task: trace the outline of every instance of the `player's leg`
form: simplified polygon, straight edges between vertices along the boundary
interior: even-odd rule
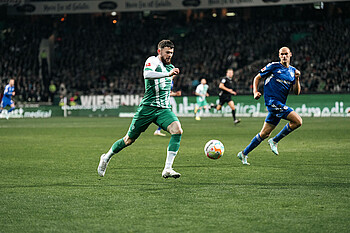
[[[175,158],[178,152],[182,135],[183,129],[182,131],[181,125],[179,121],[174,121],[168,126],[168,130],[171,134],[171,138],[169,142],[169,144],[167,148],[167,155],[164,170],[163,168],[162,176],[165,178],[171,177],[176,179],[180,177],[182,175],[179,173],[174,171],[172,167]]]
[[[197,110],[195,113],[195,119],[197,120],[201,120],[200,115],[202,107],[200,107],[198,106],[196,110]]]
[[[228,102],[228,104],[230,107],[232,111],[233,121],[234,119],[234,124],[236,124],[240,123],[240,119],[236,119],[236,114],[234,102],[231,100]]]
[[[159,124],[162,128],[167,130],[171,135],[171,140],[170,138],[169,144],[167,148],[167,155],[164,169],[161,175],[165,178],[171,177],[174,178],[179,178],[181,174],[174,171],[172,167],[175,158],[178,152],[183,131],[180,123],[178,119],[173,112],[169,109],[162,109],[157,119],[157,124]]]
[[[197,120],[201,120],[200,116],[201,112],[201,109],[202,111],[204,105],[204,101],[198,101],[196,106],[198,106],[197,109],[196,113],[195,114],[195,119]]]
[[[201,103],[200,98],[198,95],[196,98],[196,102],[194,112],[194,113],[196,117],[200,107],[200,101]]]
[[[247,161],[248,156],[247,155],[253,150],[265,139],[269,137],[271,133],[279,122],[280,118],[275,117],[274,114],[270,113],[269,114],[266,118],[263,126],[260,132],[253,138],[248,146],[242,151],[238,153],[237,157],[241,160],[244,165],[250,165]]]
[[[195,107],[194,111],[195,115],[196,115],[199,109],[198,102],[198,100],[196,104],[195,103]]]
[[[256,148],[264,139],[268,138],[271,133],[275,128],[276,126],[272,124],[265,122],[264,123],[263,127],[260,132],[254,137],[249,145],[243,150],[243,154],[246,155]]]
[[[281,118],[285,119],[290,121],[290,122],[286,124],[282,130],[273,138],[268,140],[268,143],[273,153],[277,155],[279,154],[277,149],[278,143],[280,140],[296,129],[302,125],[302,118],[295,112],[290,108],[288,106],[284,106],[283,109],[285,109],[281,114]]]
[[[145,131],[149,125],[153,122],[154,117],[153,116],[152,111],[154,112],[156,108],[147,107],[143,106],[138,108],[138,112],[134,115],[132,122],[126,135],[126,136],[116,141],[112,146],[107,153],[101,155],[100,162],[97,170],[100,176],[104,176],[107,166],[112,156],[116,154],[126,147],[130,145],[139,137],[141,133]],[[151,115],[153,117],[147,117]]]
[[[302,125],[302,119],[295,111],[291,111],[287,116],[286,119],[290,121],[290,122],[286,124],[282,130],[272,139],[273,141],[273,142],[277,143],[283,138],[293,131],[298,128]]]
[[[216,109],[217,111],[221,110],[222,107],[225,103],[224,97],[223,96],[219,96],[219,103],[220,104],[216,105]]]
[[[8,110],[8,114],[9,113],[15,109],[15,105],[13,101],[11,99],[11,102],[10,107],[12,107]]]
[[[103,177],[105,174],[107,166],[109,162],[113,155],[117,153],[126,147],[132,144],[136,139],[130,138],[127,134],[125,137],[120,139],[115,142],[107,153],[101,155],[99,165],[97,170],[99,175]]]
[[[210,107],[207,101],[205,100],[207,99],[205,99],[202,104],[203,112],[208,109],[210,109]]]

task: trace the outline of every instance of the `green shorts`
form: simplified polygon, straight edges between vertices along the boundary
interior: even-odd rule
[[[206,100],[205,98],[204,101],[199,101],[198,96],[197,98],[197,105],[198,107],[202,107],[208,105],[207,101]]]
[[[146,130],[151,123],[154,123],[159,126],[164,130],[167,131],[167,127],[173,122],[175,121],[179,121],[175,114],[169,109],[155,107],[142,105],[138,107],[137,111],[134,116],[128,132],[128,136],[133,139],[137,139],[140,135],[140,134]]]

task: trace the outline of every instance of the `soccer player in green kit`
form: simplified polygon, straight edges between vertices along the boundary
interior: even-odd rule
[[[167,131],[172,135],[167,149],[167,155],[164,169],[162,173],[162,177],[167,178],[179,178],[181,174],[173,170],[172,166],[180,146],[181,137],[183,132],[181,125],[177,117],[171,110],[170,99],[172,76],[179,74],[180,70],[172,65],[171,61],[174,51],[174,45],[172,41],[168,40],[163,40],[158,43],[158,56],[152,56],[147,59],[145,63],[143,76],[145,80],[145,94],[134,116],[128,131],[124,138],[117,140],[106,154],[101,154],[99,165],[97,169],[99,175],[104,177],[107,166],[112,156],[133,143],[147,128],[151,123],[155,123],[163,129]]]
[[[195,91],[195,95],[197,96],[196,100],[197,102],[194,111],[196,120],[200,120],[199,112],[200,112],[202,108],[206,109],[209,108],[210,110],[210,107],[208,107],[208,104],[206,100],[206,97],[209,96],[208,91],[209,86],[208,86],[205,78],[203,78],[202,77],[201,82],[197,87]]]

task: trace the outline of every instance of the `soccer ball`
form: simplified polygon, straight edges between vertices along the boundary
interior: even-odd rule
[[[207,157],[211,159],[219,159],[224,153],[224,146],[220,141],[216,140],[209,140],[211,141],[207,142],[204,148],[204,151]]]

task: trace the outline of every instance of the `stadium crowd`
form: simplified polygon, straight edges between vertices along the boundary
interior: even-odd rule
[[[231,66],[235,71],[235,83],[238,94],[251,94],[252,80],[256,73],[270,61],[278,61],[278,49],[285,45],[290,47],[293,53],[292,64],[302,71],[301,83],[304,93],[350,93],[350,50],[349,31],[350,19],[347,13],[336,11],[331,15],[306,18],[296,17],[300,12],[284,17],[291,12],[289,8],[282,16],[255,15],[248,19],[244,17],[219,17],[213,18],[210,13],[208,17],[182,17],[186,14],[179,12],[141,17],[139,13],[122,14],[116,23],[112,23],[111,17],[104,15],[90,15],[66,17],[63,21],[53,17],[24,17],[13,20],[7,19],[1,28],[3,32],[0,36],[0,73],[1,91],[11,77],[16,78],[16,98],[20,101],[45,101],[53,99],[49,89],[58,95],[93,94],[142,94],[144,90],[142,71],[145,59],[151,55],[156,55],[156,45],[159,40],[169,38],[175,42],[175,51],[173,62],[182,71],[174,81],[174,89],[182,91],[183,95],[192,95],[199,80],[203,77],[207,78],[211,95],[217,95],[220,79]],[[53,50],[48,57],[43,57],[39,50],[41,39],[53,38]],[[47,70],[45,59],[50,61],[50,70],[47,75],[42,71]],[[44,79],[48,74],[51,85]],[[304,7],[304,11],[309,9]]]

